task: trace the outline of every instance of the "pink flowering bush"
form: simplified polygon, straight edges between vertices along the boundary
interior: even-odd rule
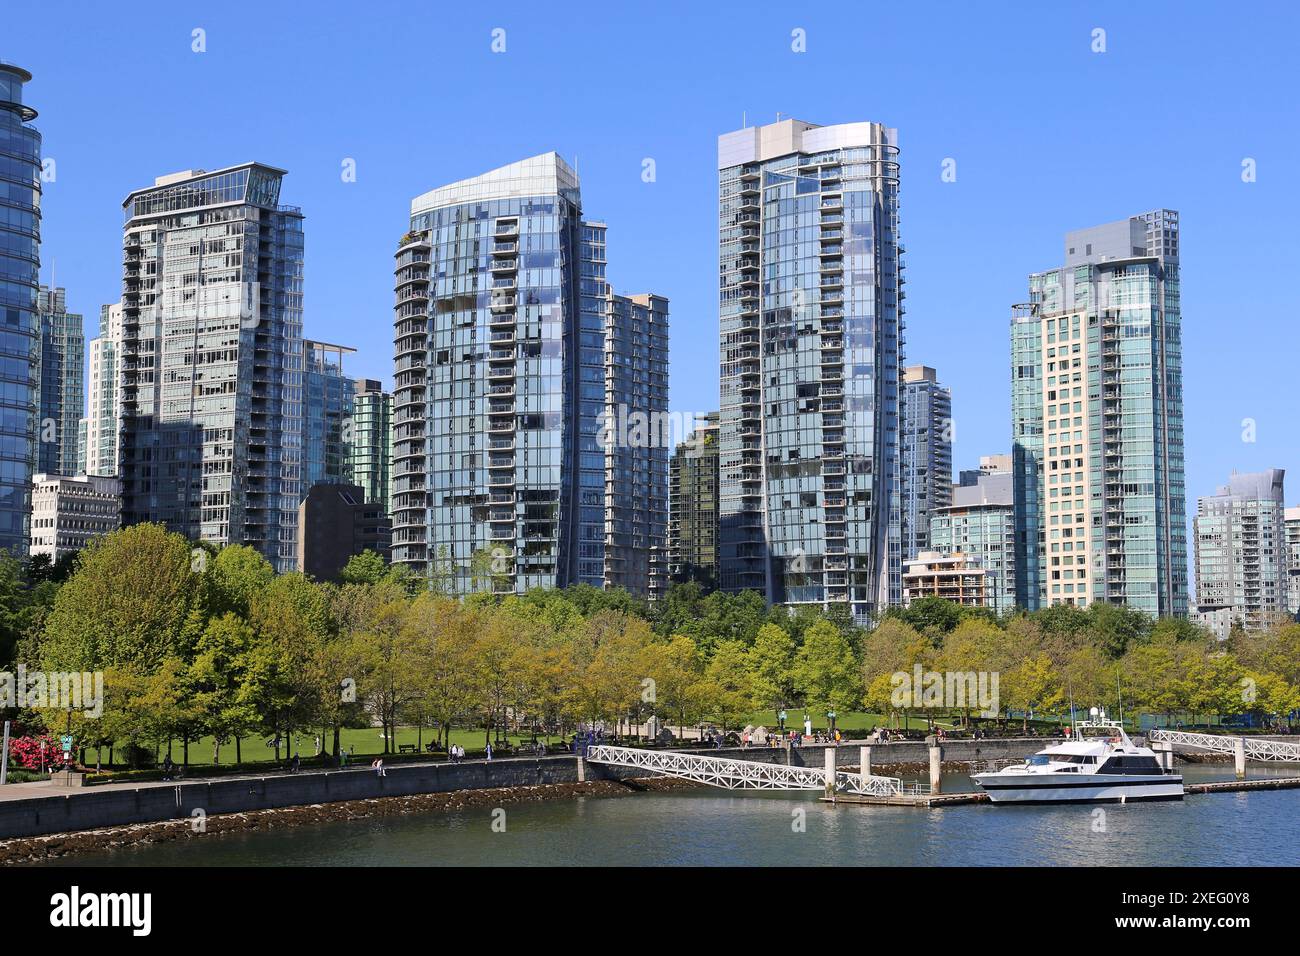
[[[47,770],[55,770],[62,769],[64,765],[63,753],[58,739],[49,735],[27,736],[11,739],[9,750],[11,766],[16,766],[27,770],[40,771],[42,766],[41,742],[45,743],[44,765]]]

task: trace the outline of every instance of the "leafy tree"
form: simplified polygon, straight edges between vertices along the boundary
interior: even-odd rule
[[[796,655],[792,676],[795,689],[804,696],[805,706],[845,711],[853,707],[862,695],[859,669],[847,639],[833,624],[821,620],[808,629],[804,636],[804,641]]]
[[[754,700],[753,678],[746,645],[738,640],[727,640],[718,644],[711,659],[706,666],[701,691],[705,712],[717,719],[724,732],[733,727],[738,727],[740,722],[753,706]]]
[[[795,688],[793,674],[796,650],[795,641],[783,628],[774,623],[767,623],[760,628],[750,651],[750,658],[752,663],[754,696],[759,705],[773,710],[776,715],[791,704],[795,694]]]

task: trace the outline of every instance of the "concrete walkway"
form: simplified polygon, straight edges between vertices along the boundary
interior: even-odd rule
[[[351,764],[345,768],[329,767],[305,767],[296,773],[274,769],[260,772],[194,775],[172,780],[125,781],[116,783],[102,783],[79,787],[56,786],[48,781],[42,781],[8,784],[0,788],[0,801],[25,800],[37,798],[60,798],[82,794],[176,787],[186,785],[231,782],[243,780],[262,780],[270,778],[302,776],[323,773],[375,773],[369,764]],[[396,767],[409,768],[447,765],[451,762],[444,759],[431,761],[405,761],[385,764],[389,771]],[[524,759],[538,759],[532,755],[493,758],[493,763]],[[464,764],[487,763],[484,759],[474,760],[459,761]],[[566,750],[549,756],[571,756]]]

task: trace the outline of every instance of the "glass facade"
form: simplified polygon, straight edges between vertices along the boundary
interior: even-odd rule
[[[666,300],[614,297],[605,278],[605,226],[583,220],[576,173],[552,152],[432,191],[413,200],[410,228],[397,252],[392,484],[393,558],[456,594],[488,589],[511,592],[585,582],[601,587],[614,578],[635,584],[642,561],[623,550],[638,547],[641,519],[632,516],[619,532],[608,502],[635,488],[638,471],[606,446],[609,394],[636,397],[651,388],[650,362],[656,362],[666,406]],[[628,323],[661,329],[663,342],[639,335]],[[660,506],[666,499],[665,475],[658,480]],[[644,348],[640,355],[622,355],[624,346]],[[650,500],[630,503],[633,509],[651,507]]]
[[[79,456],[84,474],[98,476],[118,476],[118,432],[119,428],[117,402],[119,366],[118,361],[121,348],[122,312],[120,302],[101,306],[99,334],[91,340],[89,350],[88,383],[89,398],[87,416],[81,423],[81,448]]]
[[[302,496],[315,484],[352,484],[350,464],[350,421],[352,417],[355,380],[343,373],[343,355],[356,351],[352,348],[308,340],[303,340],[303,469]]]
[[[65,289],[50,289],[42,286],[39,295],[39,308],[41,323],[41,379],[38,439],[37,471],[48,475],[73,476],[78,474],[78,432],[80,419],[85,406],[85,342],[82,315],[67,313]]]
[[[40,342],[38,313],[41,173],[41,135],[30,123],[37,112],[23,103],[23,87],[32,75],[18,67],[0,62],[0,321],[0,549],[16,556],[26,555],[30,530],[31,485],[36,453]]]
[[[932,550],[943,555],[963,554],[978,561],[978,566],[987,572],[985,603],[1000,614],[1009,613],[1017,607],[1016,540],[1013,497],[1014,479],[1010,473],[980,475],[973,484],[952,489],[952,504],[934,510],[929,524]]]
[[[820,128],[793,120],[727,134],[719,139],[720,365],[720,578],[723,589],[762,591],[772,603],[821,605],[846,603],[860,620],[901,599],[899,400],[902,336],[902,250],[898,235],[898,153],[895,131],[870,122]]]
[[[1159,210],[1067,235],[1065,266],[1030,276],[1030,302],[1015,309],[1012,321],[1013,438],[1017,497],[1017,562],[1025,581],[1017,592],[1029,609],[1060,602],[1083,606],[1095,601],[1123,604],[1156,615],[1187,615],[1188,581],[1185,510],[1177,212]]]
[[[902,416],[901,445],[901,504],[900,525],[903,559],[910,560],[923,551],[931,549],[930,522],[934,510],[949,506],[952,496],[952,421],[951,392],[938,383],[935,369],[924,366],[911,366],[904,370],[901,406]]]
[[[1265,472],[1233,475],[1213,496],[1199,497],[1197,514],[1194,520],[1197,612],[1200,619],[1226,639],[1231,624],[1238,622],[1249,629],[1258,629],[1284,617],[1287,607],[1287,551],[1285,517],[1284,470],[1272,469]]]
[[[279,571],[291,571],[296,563],[295,529],[303,476],[302,214],[298,208],[278,205],[283,170],[250,164],[216,172],[193,171],[160,178],[153,187],[133,192],[126,200],[120,370],[120,465],[123,488],[123,525],[154,520],[193,540],[252,545]]]
[[[354,484],[362,488],[366,502],[380,505],[390,514],[390,467],[393,395],[384,391],[378,381],[366,379],[356,380],[352,404],[351,437],[347,447],[349,457],[348,466]]]
[[[679,445],[670,461],[670,497],[667,572],[672,582],[696,582],[709,591],[716,587],[718,576],[718,546],[719,468],[718,445],[719,413],[711,412],[705,423],[697,427],[690,437]]]

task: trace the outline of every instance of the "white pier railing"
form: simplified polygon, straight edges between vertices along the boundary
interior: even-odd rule
[[[1162,741],[1176,746],[1227,754],[1235,754],[1238,740],[1244,741],[1245,756],[1248,760],[1267,761],[1300,762],[1300,743],[1283,742],[1245,737],[1226,736],[1157,729],[1152,729],[1146,733],[1148,741]]]
[[[586,757],[587,762],[634,768],[727,789],[784,790],[807,790],[873,796],[928,793],[930,789],[917,785],[906,786],[897,778],[834,771],[834,786],[828,786],[828,770],[678,752],[597,745],[587,748]]]

